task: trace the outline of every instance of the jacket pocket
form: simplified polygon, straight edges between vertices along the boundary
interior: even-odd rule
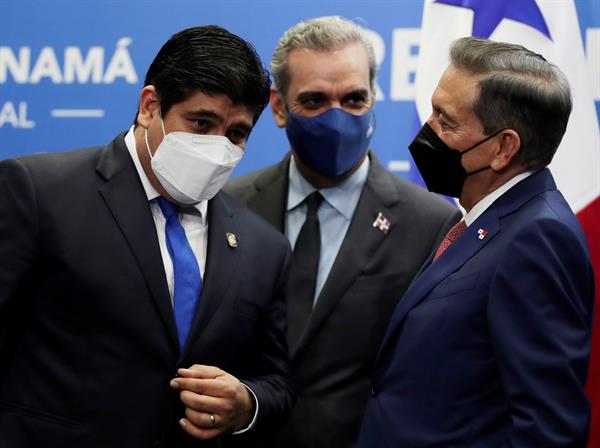
[[[448,298],[459,293],[474,289],[480,273],[472,273],[474,274],[465,275],[457,278],[455,277],[450,277],[435,287],[426,299],[427,301]]]
[[[237,312],[247,317],[256,319],[262,315],[266,313],[266,308],[260,304],[253,301],[241,298],[239,298],[234,301],[233,309]]]
[[[18,415],[30,419],[39,420],[48,423],[61,426],[67,428],[77,428],[81,426],[81,422],[65,417],[40,410],[19,405],[4,402],[0,402],[0,409],[6,412]]]

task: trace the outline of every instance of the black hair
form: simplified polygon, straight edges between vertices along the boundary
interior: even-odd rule
[[[198,91],[208,95],[223,94],[229,97],[234,103],[247,106],[254,111],[254,123],[268,104],[270,87],[269,75],[252,44],[221,27],[212,25],[187,28],[173,35],[161,48],[148,69],[144,85],[153,85],[156,89],[159,98],[162,116],[165,116],[174,104],[184,101]]]

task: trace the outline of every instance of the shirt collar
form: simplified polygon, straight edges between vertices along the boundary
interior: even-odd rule
[[[501,186],[486,196],[474,205],[472,209],[465,215],[464,220],[467,226],[471,225],[476,219],[480,216],[501,196],[511,188],[521,181],[533,174],[530,170],[517,175]]]
[[[352,218],[359,198],[367,179],[370,163],[368,155],[363,161],[360,166],[352,175],[336,186],[319,190],[322,195],[327,202],[348,220]],[[294,156],[291,156],[289,168],[289,185],[287,205],[287,212],[293,209],[303,202],[305,198],[317,189],[305,179],[299,171],[295,163]]]
[[[149,202],[159,197],[160,193],[153,186],[147,176],[141,164],[137,151],[133,124],[124,139],[128,150],[133,161],[137,172],[140,179],[146,195]],[[207,211],[207,201],[202,201],[193,205],[192,208],[199,212],[202,220],[203,225],[206,225]],[[186,211],[186,207],[182,207],[180,211],[184,212]]]

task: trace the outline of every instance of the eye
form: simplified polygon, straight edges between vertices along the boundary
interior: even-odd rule
[[[353,94],[346,98],[344,102],[346,106],[351,108],[358,109],[362,108],[367,106],[368,100],[368,99],[365,95],[359,94]]]
[[[304,108],[309,109],[316,109],[320,108],[323,104],[324,101],[323,98],[317,97],[311,97],[301,100],[301,104]]]
[[[194,120],[194,125],[195,127],[197,132],[201,134],[207,134],[210,130],[212,127],[212,123],[211,121],[207,119],[201,118],[202,119],[198,119]]]
[[[227,137],[234,145],[239,146],[245,144],[248,138],[249,134],[248,132],[241,130],[236,129],[232,129],[227,132]]]

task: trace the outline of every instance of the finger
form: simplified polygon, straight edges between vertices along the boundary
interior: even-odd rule
[[[205,440],[211,439],[216,437],[220,435],[224,430],[221,428],[212,428],[208,429],[199,427],[195,425],[190,421],[186,418],[182,418],[179,423],[182,428],[186,432],[190,435],[198,439]]]
[[[186,390],[205,395],[214,396],[224,396],[227,392],[227,390],[230,386],[225,382],[213,379],[185,378],[176,378],[170,381],[170,385],[173,389],[180,390]]]
[[[180,399],[184,405],[197,411],[205,412],[220,413],[226,412],[230,407],[225,399],[212,397],[198,394],[188,391],[182,391],[180,394]]]
[[[210,412],[200,412],[190,408],[186,406],[185,413],[185,417],[192,423],[197,427],[204,429],[222,428],[223,419],[217,414]]]
[[[173,389],[180,390],[188,390],[196,393],[215,397],[232,398],[238,393],[243,386],[236,378],[229,375],[225,375],[215,379],[183,378],[176,378],[171,381],[170,385]]]
[[[194,365],[187,369],[183,368],[177,370],[178,375],[188,378],[197,378],[212,379],[216,378],[225,374],[225,372],[218,368],[213,366],[210,366],[194,364]]]

